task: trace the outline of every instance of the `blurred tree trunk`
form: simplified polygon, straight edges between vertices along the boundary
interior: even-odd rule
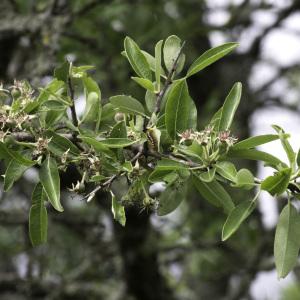
[[[171,300],[175,299],[172,290],[168,287],[165,279],[159,271],[158,255],[157,246],[158,240],[150,221],[150,216],[147,212],[140,213],[135,209],[128,209],[126,213],[127,219],[126,226],[122,227],[118,224],[114,222],[114,229],[117,241],[118,241],[123,262],[124,279],[127,285],[128,293],[133,296],[137,300]]]

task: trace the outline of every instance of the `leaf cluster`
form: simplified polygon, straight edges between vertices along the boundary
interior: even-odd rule
[[[28,168],[36,167],[39,171],[39,182],[33,190],[29,221],[29,233],[33,245],[43,244],[47,238],[47,202],[59,213],[64,210],[60,195],[60,173],[65,171],[69,165],[75,166],[81,175],[81,180],[73,184],[70,190],[80,194],[87,202],[91,201],[100,189],[111,193],[111,208],[114,217],[123,227],[126,223],[126,207],[132,205],[145,209],[157,211],[158,215],[165,215],[175,210],[185,197],[187,186],[191,182],[203,198],[213,205],[222,209],[227,217],[222,233],[222,241],[227,240],[251,214],[256,207],[261,189],[276,197],[286,193],[289,199],[280,216],[275,235],[274,254],[279,277],[285,277],[296,263],[300,246],[299,214],[290,199],[299,199],[300,189],[297,179],[300,175],[300,154],[295,153],[288,141],[289,136],[278,125],[273,125],[276,134],[259,135],[240,141],[229,132],[242,96],[242,83],[235,83],[219,109],[205,128],[198,128],[196,106],[189,93],[188,78],[194,76],[238,47],[236,43],[227,43],[208,50],[197,58],[189,67],[185,68],[184,43],[177,36],[173,35],[158,42],[154,48],[153,55],[143,50],[129,37],[125,38],[123,55],[128,61],[135,75],[130,78],[144,90],[145,99],[138,99],[126,94],[112,96],[106,102],[102,99],[100,86],[90,75],[91,66],[74,66],[68,62],[55,69],[53,78],[47,86],[35,91],[27,81],[14,82],[13,86],[6,89],[1,86],[0,128],[0,157],[5,163],[4,190],[8,191]],[[237,170],[233,160],[242,159],[261,161],[274,169],[274,174],[262,180],[255,178],[248,168]],[[276,157],[255,148],[275,140],[280,141],[287,155],[288,165]],[[256,190],[254,198],[236,204],[225,186],[244,190],[251,198],[252,190]],[[76,105],[79,97],[84,97],[85,107],[81,116],[76,113]],[[114,185],[121,185],[121,178],[126,178],[125,192],[116,191]]]

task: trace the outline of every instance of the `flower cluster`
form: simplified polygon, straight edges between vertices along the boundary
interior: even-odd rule
[[[199,144],[203,146],[205,146],[209,144],[209,143],[216,142],[226,143],[229,147],[233,145],[238,139],[235,137],[230,135],[230,130],[217,132],[213,130],[213,127],[209,126],[204,129],[205,130],[199,131],[195,131],[191,129],[189,129],[177,135],[181,138],[180,139],[179,143],[182,144],[186,142],[187,141],[195,141]]]
[[[22,81],[14,80],[14,84],[10,87],[11,93],[12,96],[14,100],[20,100],[20,105],[23,107],[27,106],[26,105],[34,100],[33,97],[34,91],[30,85],[27,81]]]

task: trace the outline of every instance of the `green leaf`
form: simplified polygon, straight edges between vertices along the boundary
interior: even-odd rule
[[[122,165],[123,170],[130,173],[133,171],[133,167],[131,162],[129,161],[125,161]]]
[[[152,182],[165,181],[165,176],[166,176],[171,173],[174,173],[174,171],[186,170],[187,168],[186,166],[178,162],[171,160],[167,159],[163,159],[159,161],[158,161],[157,165],[148,178],[149,182]]]
[[[171,185],[163,192],[159,198],[159,205],[157,211],[158,216],[163,216],[168,214],[174,211],[182,202],[185,196],[186,188],[185,190],[185,185],[179,185],[179,187],[176,183]],[[176,188],[174,186],[175,184]]]
[[[95,128],[95,132],[97,133],[99,129],[101,119],[102,115],[101,94],[101,91],[99,86],[95,80],[88,76],[84,76],[82,79],[85,90],[86,104],[85,111],[82,120],[82,122],[88,123],[92,122],[96,122]],[[96,93],[98,97],[97,97],[92,93]]]
[[[19,163],[25,166],[32,166],[36,163],[35,162],[30,160],[23,156],[18,152],[10,149],[2,142],[0,142],[0,149],[1,157],[13,159]]]
[[[43,203],[46,201],[46,196],[42,186],[39,182],[35,187],[32,196],[32,205],[30,209],[29,216],[29,231],[31,242],[34,247],[47,242],[47,225],[48,227],[47,211]]]
[[[121,205],[118,201],[114,194],[111,191],[112,201],[112,205],[111,209],[115,220],[121,224],[123,226],[125,226],[126,222],[126,218],[124,206]]]
[[[133,80],[141,86],[147,90],[148,90],[152,92],[156,91],[155,90],[155,87],[153,83],[149,80],[144,78],[136,77],[131,77],[132,81]]]
[[[109,138],[122,138],[127,139],[127,130],[125,121],[121,121],[117,123],[116,123],[112,129],[109,135]],[[125,159],[122,147],[118,149],[116,149],[112,150],[116,153],[116,156],[120,163],[125,161]]]
[[[237,173],[235,166],[233,163],[225,161],[221,161],[216,163],[216,170],[218,174],[222,176],[222,177],[231,181],[234,182],[236,181],[236,177]]]
[[[242,90],[242,84],[238,82],[237,84],[236,82],[227,96],[223,105],[222,110],[219,127],[219,131],[225,131],[229,129],[231,125],[236,111],[240,101]]]
[[[276,170],[278,165],[279,165],[286,167],[288,166],[283,162],[277,158],[272,155],[265,152],[254,149],[239,149],[235,150],[233,149],[229,149],[228,153],[225,155],[229,158],[240,158],[252,160],[262,161],[275,168]]]
[[[56,98],[61,96],[66,90],[66,84],[64,81],[54,78],[44,89],[40,89],[40,93],[37,99],[37,102],[40,104],[45,103],[46,101],[58,99]]]
[[[62,92],[65,88],[65,82],[57,80],[58,79],[53,79],[46,87],[46,88],[42,90],[36,100],[27,104],[24,110],[26,113],[30,113],[36,109],[42,104],[49,100],[54,98],[53,95],[59,94],[63,93]]]
[[[119,96],[114,96],[110,98],[110,103],[116,108],[120,111],[125,113],[142,115],[145,116],[145,113],[143,105],[137,100],[134,98],[130,96],[122,95],[117,95]]]
[[[135,178],[130,185],[126,193],[122,197],[121,199],[122,203],[132,204],[135,203],[135,204],[139,202],[146,196],[145,193],[144,179],[143,176],[138,176],[140,177]]]
[[[57,211],[61,212],[64,210],[60,202],[60,181],[59,174],[57,166],[55,159],[50,157],[50,155],[49,154],[42,164],[39,173],[39,177],[42,185],[49,200],[52,205]]]
[[[234,207],[234,204],[230,196],[223,187],[220,183],[215,180],[209,183],[203,182],[196,176],[193,176],[193,182],[195,186],[202,196],[209,202],[214,205],[218,207],[223,207],[224,210],[227,214],[231,212]]]
[[[109,139],[101,140],[98,142],[105,146],[109,148],[123,148],[131,145],[137,142],[138,141],[133,141],[129,139],[125,138],[107,138]]]
[[[236,176],[235,184],[232,186],[242,188],[249,189],[253,188],[255,185],[254,181],[254,177],[252,173],[247,169],[243,169],[239,170]]]
[[[147,90],[145,96],[145,101],[147,109],[150,113],[154,111],[157,99],[157,95],[156,97],[155,93],[151,92],[152,91]]]
[[[56,68],[55,67],[54,73],[54,77],[58,80],[65,82],[67,82],[70,71],[70,63],[67,61],[65,61],[65,62]]]
[[[279,135],[281,142],[282,145],[285,151],[291,166],[293,168],[295,167],[296,153],[294,152],[292,147],[287,139],[290,136],[288,135],[286,136],[283,129],[277,125],[272,125],[272,127],[276,130]]]
[[[127,138],[127,131],[125,121],[121,121],[117,123],[116,123],[112,129],[109,136],[111,137],[109,138]]]
[[[89,181],[92,182],[99,182],[104,180],[108,180],[109,178],[102,175],[95,175],[91,177]]]
[[[147,61],[149,65],[151,70],[154,72],[156,71],[156,63],[155,59],[152,55],[147,52],[143,50],[140,51],[144,54],[144,57],[145,55]],[[165,78],[166,78],[166,75],[164,70],[161,66],[160,72],[161,76]]]
[[[107,121],[105,122],[114,120],[114,117],[116,113],[116,111],[114,107],[111,103],[108,103],[104,105],[102,111],[101,119],[101,123]]]
[[[160,86],[161,68],[161,60],[162,48],[163,40],[161,40],[156,44],[155,49],[155,73],[156,83],[157,91],[160,91]]]
[[[191,99],[189,106],[189,122],[188,120],[187,128],[192,129],[196,129],[197,127],[197,109],[195,104],[193,100]]]
[[[239,149],[248,149],[253,148],[257,146],[271,142],[275,140],[279,139],[279,135],[269,134],[265,135],[261,135],[248,138],[237,143],[233,145],[232,149],[236,150]]]
[[[66,151],[68,151],[68,155],[70,155],[70,157],[75,158],[79,156],[80,152],[78,148],[68,139],[50,130],[47,130],[44,134],[50,141],[48,144],[48,148],[53,154],[61,157]]]
[[[292,270],[295,265],[297,261],[300,244],[300,219],[297,211],[293,205],[289,202],[284,208],[280,214],[278,223],[276,228],[274,246],[274,251],[275,263],[278,275],[279,278],[283,278]]]
[[[96,92],[90,92],[87,97],[86,99],[86,103],[84,112],[82,117],[80,121],[80,123],[90,123],[97,122],[99,119],[99,112],[101,108],[100,104],[100,100]]]
[[[126,37],[124,41],[124,48],[126,52],[127,58],[133,69],[136,73],[139,76],[143,78],[149,79],[151,82],[152,78],[152,73],[149,65],[147,60],[136,43],[130,38]]]
[[[278,172],[277,172],[272,176],[267,177],[261,184],[261,189],[264,190],[268,191],[271,195],[279,195],[285,192],[289,184],[290,179],[292,170],[289,168],[285,168]]]
[[[87,77],[87,71],[89,71],[95,69],[95,67],[90,65],[86,65],[84,66],[78,66],[80,67],[72,66],[72,67],[70,72],[72,77],[75,78],[82,78]]]
[[[105,145],[101,142],[93,138],[84,136],[80,136],[80,139],[86,143],[90,145],[94,148],[96,152],[101,153],[103,153],[110,157],[115,157],[115,153],[111,150]]]
[[[300,148],[297,154],[297,158],[296,159],[298,167],[300,167]]]
[[[187,73],[187,77],[189,77],[205,68],[218,60],[235,49],[238,45],[238,43],[236,43],[230,42],[232,43],[227,43],[210,49],[205,52],[197,59],[193,62],[189,69]]]
[[[216,168],[214,168],[216,167],[212,168],[205,172],[203,172],[199,174],[199,179],[200,177],[201,181],[206,182],[212,182],[215,176]]]
[[[191,102],[192,100],[189,94],[187,84],[185,80],[181,80],[175,83],[174,83],[168,95],[165,112],[165,118],[166,128],[171,138],[175,140],[178,133],[188,129],[190,121],[191,115]]]
[[[221,107],[213,116],[209,124],[216,130],[220,129],[219,128],[220,121],[222,113],[222,111],[223,107]]]
[[[177,174],[176,172],[169,170],[162,169],[156,168],[156,169],[152,171],[148,178],[148,181],[152,183],[163,181],[164,181],[165,177],[169,175],[170,173],[174,173]]]
[[[86,76],[82,78],[82,80],[85,90],[85,94],[88,95],[90,93],[95,92],[98,96],[99,99],[101,99],[101,91],[99,86],[95,80],[88,76]]]
[[[174,149],[178,149],[179,152],[191,157],[195,158],[198,161],[202,161],[201,156],[202,158],[203,149],[201,145],[198,142],[194,141],[193,141],[191,145],[187,146],[183,145],[179,145]]]
[[[240,204],[233,209],[227,218],[222,230],[222,241],[224,241],[228,239],[231,235],[235,233],[245,219],[251,214],[254,209],[256,205],[256,199],[253,201],[245,201]]]
[[[181,42],[180,38],[175,35],[170,35],[166,40],[164,44],[163,50],[164,62],[166,67],[169,72],[172,70],[174,63],[177,58],[181,48]],[[184,65],[185,57],[182,53],[179,59],[178,60],[176,69],[176,73],[179,73],[182,69]]]
[[[21,164],[17,161],[13,159],[9,162],[9,163],[5,173],[4,182],[4,191],[7,192],[13,185],[17,180],[21,178],[24,173],[30,166],[23,165]]]
[[[61,103],[60,101],[54,100],[49,100],[42,104],[39,110],[40,113],[50,113],[54,110],[56,112],[62,112],[66,110],[67,106],[65,103]]]
[[[53,125],[56,125],[66,114],[67,105],[58,101],[52,100],[46,102],[42,105],[41,105],[39,110],[41,113],[40,121],[43,127],[49,128]]]

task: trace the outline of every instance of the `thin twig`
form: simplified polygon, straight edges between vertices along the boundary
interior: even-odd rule
[[[183,49],[185,45],[185,40],[182,44],[182,45],[174,62],[170,71],[169,72],[163,88],[159,93],[157,96],[156,103],[156,105],[154,111],[155,114],[159,113],[161,107],[161,103],[164,96],[169,86],[172,82],[172,78],[175,72],[177,67],[178,61],[182,53]]]
[[[75,127],[78,127],[78,120],[75,107],[74,90],[72,83],[71,77],[69,75],[68,77],[68,83],[69,93],[71,100],[72,103],[70,107],[72,116],[72,120]]]

